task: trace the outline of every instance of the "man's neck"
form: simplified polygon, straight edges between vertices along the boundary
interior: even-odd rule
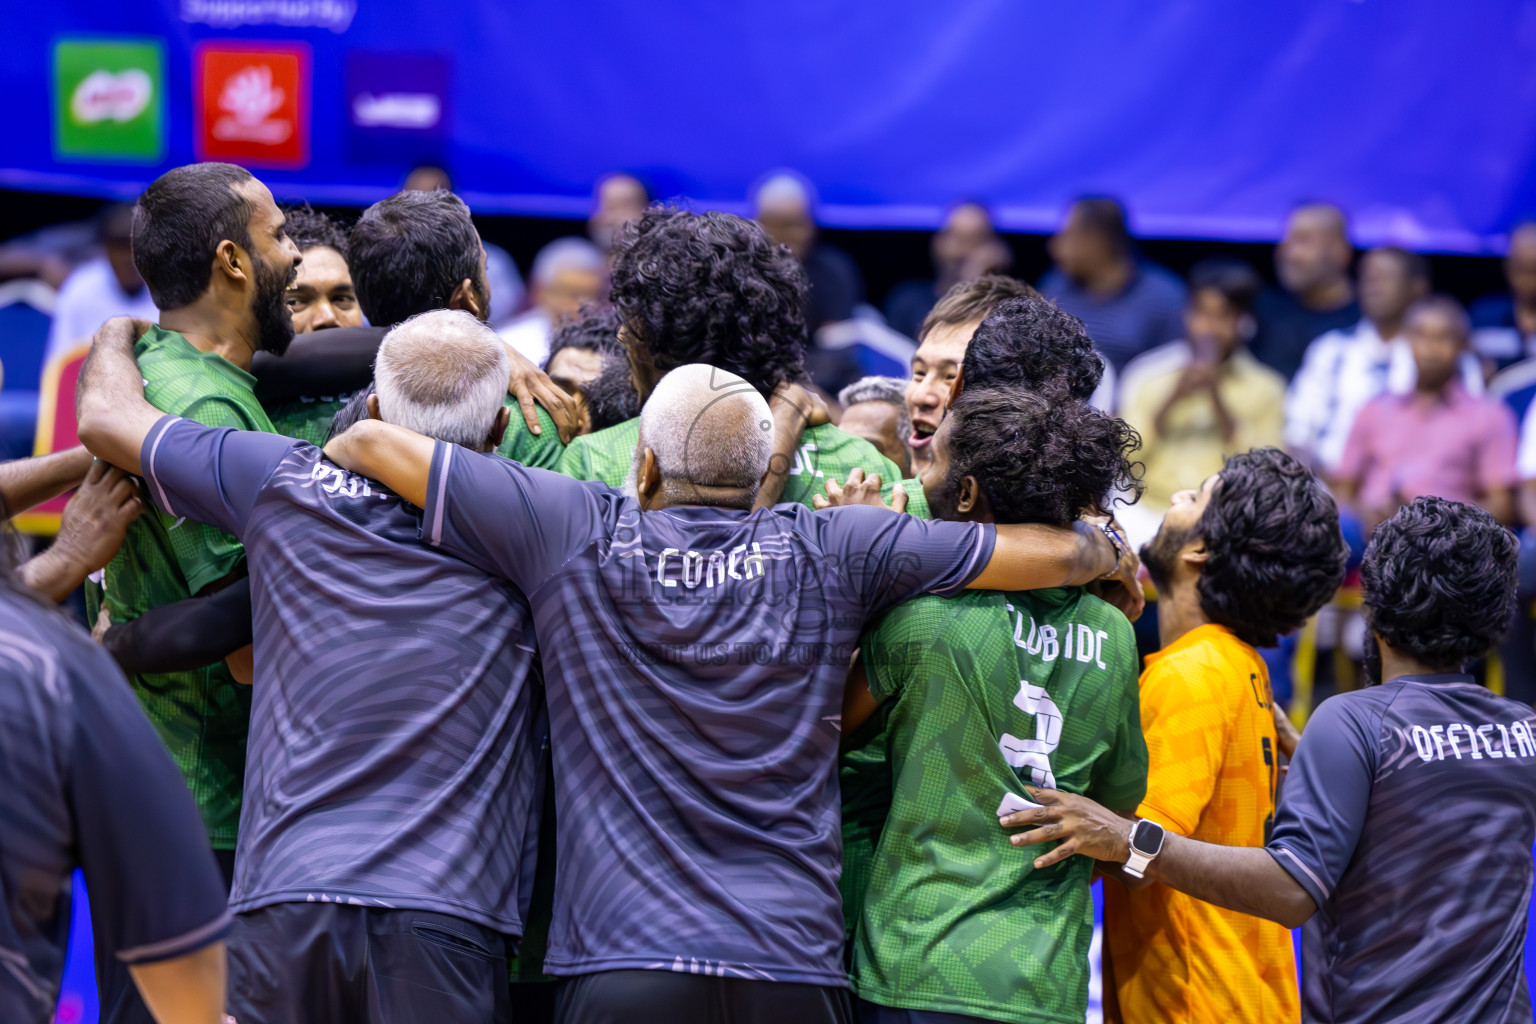
[[[249,370],[257,347],[254,337],[247,337],[250,327],[224,310],[200,301],[191,305],[174,310],[162,312],[159,323],[163,328],[180,333],[197,349],[217,355],[244,370]]]
[[[750,511],[755,499],[755,489],[735,487],[700,485],[674,480],[663,482],[660,490],[650,502],[644,504],[644,510],[651,511],[679,507],[703,507],[742,511]]]
[[[1392,341],[1400,335],[1403,329],[1403,316],[1398,316],[1390,318],[1375,319],[1370,322],[1382,341]]]
[[[1437,404],[1448,400],[1456,378],[1453,376],[1437,384],[1427,385],[1421,382],[1416,384],[1414,394],[1418,404],[1424,405]]]
[[[1433,667],[1411,657],[1397,652],[1387,645],[1378,641],[1381,658],[1381,677],[1384,682],[1406,676],[1423,676],[1447,674],[1447,669]],[[1374,638],[1368,635],[1368,641]]]
[[[1171,583],[1167,591],[1158,593],[1157,608],[1160,647],[1166,648],[1192,630],[1211,622],[1201,609],[1196,578],[1185,581]]]
[[[1331,312],[1347,306],[1354,298],[1354,288],[1347,277],[1340,277],[1320,284],[1304,292],[1296,293],[1296,299],[1304,309],[1313,312]]]
[[[1106,265],[1085,276],[1081,283],[1086,290],[1100,297],[1110,298],[1118,295],[1125,291],[1130,282],[1135,270],[1134,263],[1127,258]]]

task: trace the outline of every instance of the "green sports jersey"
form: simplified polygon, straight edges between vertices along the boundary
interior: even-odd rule
[[[560,439],[558,431],[551,415],[540,406],[534,406],[542,432],[536,436],[529,430],[517,400],[509,395],[504,403],[511,413],[503,443],[496,449],[499,454],[523,465],[553,470],[559,466],[567,449]]]
[[[899,482],[909,498],[905,512],[922,519],[932,518],[921,477],[904,479]],[[895,481],[887,482],[883,480],[881,489],[883,501],[889,505],[893,497]]]
[[[236,683],[223,662],[194,671],[129,677],[134,691],[181,770],[202,813],[214,849],[234,849],[242,794],[252,688]],[[115,624],[132,620],[148,609],[188,598],[237,569],[245,559],[242,545],[232,537],[212,527],[153,510],[131,524],[122,547],[105,568],[100,597]],[[217,355],[200,351],[179,334],[154,326],[134,346],[148,401],[157,408],[203,424],[272,432],[274,428],[253,394],[254,377]]]
[[[1039,851],[1014,848],[996,818],[1007,793],[1025,797],[1024,783],[1086,795],[1113,809],[1134,809],[1146,794],[1147,752],[1140,728],[1136,647],[1129,622],[1110,605],[1075,587],[1023,593],[974,591],[949,599],[925,596],[898,606],[862,640],[870,692],[888,705],[891,808],[878,842],[854,944],[853,982],[860,997],[885,1006],[965,1014],[999,1021],[1080,1023],[1086,1014],[1093,862],[1077,856],[1043,871],[1031,866]]]
[[[779,502],[812,506],[812,496],[825,493],[825,482],[828,478],[843,482],[854,468],[861,468],[867,473],[880,473],[883,479],[897,480],[901,474],[895,465],[866,440],[846,433],[831,424],[808,428],[804,433]],[[621,487],[630,471],[639,437],[638,419],[632,419],[601,431],[575,438],[567,448],[558,468],[560,472],[581,480],[599,480],[613,487]]]
[[[329,434],[331,424],[335,415],[352,398],[349,393],[333,396],[304,397],[271,404],[266,410],[275,432],[290,437],[300,439],[317,446],[323,446]]]

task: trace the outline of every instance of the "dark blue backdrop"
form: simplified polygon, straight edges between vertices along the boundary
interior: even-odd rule
[[[304,41],[311,49],[313,147],[305,169],[261,172],[283,194],[336,203],[372,202],[397,186],[406,167],[386,163],[348,132],[347,59],[357,51],[402,51],[447,59],[443,153],[463,194],[481,212],[582,216],[596,176],[620,166],[644,173],[661,196],[686,195],[705,205],[738,209],[751,183],[769,168],[796,167],[820,185],[825,222],[848,227],[932,226],[957,196],[990,200],[1007,228],[1049,229],[1066,199],[1082,191],[1108,191],[1128,200],[1137,229],[1149,235],[1271,239],[1287,206],[1302,198],[1331,197],[1352,212],[1362,242],[1388,240],[1439,251],[1488,252],[1516,217],[1536,212],[1536,6],[1522,0],[1303,0],[1261,5],[1189,0],[883,0],[749,0],[658,3],[411,0],[9,0],[0,83],[9,113],[0,144],[0,186],[129,197],[160,168],[193,159],[193,45],[205,40]],[[51,52],[60,35],[155,36],[164,41],[168,100],[165,160],[149,165],[57,161],[51,145]]]

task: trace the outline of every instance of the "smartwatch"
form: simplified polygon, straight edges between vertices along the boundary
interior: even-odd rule
[[[1163,827],[1154,822],[1139,818],[1131,827],[1129,839],[1130,853],[1124,868],[1125,872],[1135,878],[1142,878],[1146,868],[1160,852],[1164,843],[1165,833]]]

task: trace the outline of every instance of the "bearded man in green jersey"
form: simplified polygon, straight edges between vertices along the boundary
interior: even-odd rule
[[[611,297],[622,321],[620,335],[628,354],[636,389],[643,404],[662,375],[681,365],[703,362],[742,377],[773,404],[776,436],[782,441],[765,487],[783,490],[776,500],[809,505],[828,480],[845,480],[854,468],[891,482],[900,478],[900,470],[867,441],[844,432],[829,423],[807,426],[799,400],[783,401],[787,391],[804,377],[806,278],[797,260],[787,249],[772,242],[758,223],[724,213],[695,214],[657,205],[622,229],[614,251]],[[576,478],[623,486],[632,468],[638,435],[638,418],[572,440],[557,469]]]
[[[1017,593],[974,591],[955,599],[921,597],[896,607],[862,639],[860,661],[851,675],[843,728],[851,732],[878,710],[887,716],[885,742],[889,765],[889,812],[876,846],[853,937],[853,981],[865,1023],[906,1024],[987,1020],[1034,1024],[1083,1021],[1087,1006],[1088,950],[1092,932],[1091,861],[1036,870],[1012,849],[996,818],[1028,804],[1024,784],[1089,794],[1108,807],[1134,809],[1146,792],[1147,753],[1140,729],[1135,640],[1125,615],[1081,587]],[[966,388],[937,431],[923,485],[936,519],[1065,525],[1082,516],[1107,511],[1112,493],[1141,489],[1129,457],[1140,442],[1130,428],[1059,391]]]

